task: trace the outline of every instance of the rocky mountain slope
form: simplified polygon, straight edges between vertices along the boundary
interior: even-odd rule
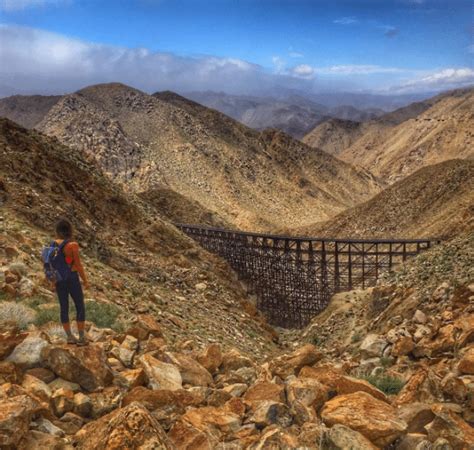
[[[361,110],[349,105],[341,105],[331,108],[318,103],[300,95],[293,95],[282,98],[230,95],[220,92],[186,92],[186,97],[203,105],[217,110],[254,129],[261,130],[268,128],[275,128],[285,132],[298,139],[303,137],[318,124],[333,117],[361,121],[367,121],[383,114],[383,110],[373,109]]]
[[[37,125],[60,98],[61,96],[24,95],[15,95],[4,98],[0,98],[0,117],[5,117],[17,123],[26,128],[32,128]]]
[[[319,150],[314,150],[276,130],[257,132],[215,111],[173,94],[168,93],[151,96],[120,84],[92,86],[61,98],[37,126],[39,130],[84,153],[96,161],[110,177],[122,183],[130,191],[139,192],[165,187],[196,203],[217,216],[223,221],[239,228],[267,230],[283,226],[295,226],[313,222],[317,218],[324,219],[379,192],[380,185],[368,172],[356,169]]]
[[[474,89],[462,89],[442,94],[422,102],[418,102],[382,116],[365,124],[341,122],[322,123],[302,140],[334,154],[346,161],[365,168],[388,182],[394,182],[412,173],[422,167],[455,158],[471,158],[473,154],[473,107]]]
[[[333,119],[329,119],[323,122],[302,138],[302,142],[314,148],[319,148],[332,155],[339,157],[340,154],[359,138],[363,135],[366,127],[362,123],[349,120]]]
[[[474,160],[451,160],[421,169],[404,179],[390,186],[370,200],[345,211],[328,221],[291,231],[297,234],[317,236],[372,238],[435,237],[452,237],[463,232],[474,229]]]
[[[20,307],[23,296],[29,299],[24,304],[26,312],[42,317],[51,310],[51,320],[57,321],[57,305],[53,294],[45,286],[39,258],[42,246],[49,242],[54,223],[60,215],[69,217],[73,222],[84,253],[85,263],[91,279],[92,289],[87,296],[97,308],[113,308],[125,323],[139,313],[151,313],[159,323],[170,342],[180,338],[203,342],[210,339],[243,349],[247,347],[246,340],[250,338],[252,352],[265,354],[274,348],[272,331],[256,312],[224,263],[201,249],[169,223],[160,218],[159,205],[146,204],[136,197],[127,196],[91,164],[86,162],[80,154],[37,132],[26,130],[2,118],[0,122],[0,201],[2,205],[0,225],[1,230],[0,245],[0,285],[4,285],[4,292],[12,299],[18,298]],[[219,315],[219,324],[214,320],[213,315]],[[234,328],[239,322],[238,331]]]

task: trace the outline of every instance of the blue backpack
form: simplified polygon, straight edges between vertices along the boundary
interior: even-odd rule
[[[57,282],[67,280],[70,276],[72,272],[71,267],[66,261],[63,250],[68,241],[69,240],[64,240],[60,245],[53,241],[46,247],[42,250],[42,257],[44,268],[44,272],[47,279],[53,282]]]

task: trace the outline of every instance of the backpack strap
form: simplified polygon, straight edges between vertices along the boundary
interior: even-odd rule
[[[59,250],[63,250],[64,247],[69,243],[69,239],[65,239],[65,240],[62,241],[64,242],[60,242],[62,243],[58,245]]]

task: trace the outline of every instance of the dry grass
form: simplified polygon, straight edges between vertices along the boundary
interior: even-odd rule
[[[21,328],[25,328],[36,320],[37,314],[33,309],[20,303],[12,301],[2,301],[0,304],[0,322],[12,321],[16,323]]]

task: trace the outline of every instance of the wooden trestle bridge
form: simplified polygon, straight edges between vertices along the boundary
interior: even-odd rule
[[[270,324],[287,328],[300,328],[308,324],[311,318],[326,308],[332,295],[337,292],[369,287],[375,285],[381,274],[390,270],[397,265],[438,243],[438,239],[374,239],[370,240],[311,238],[270,235],[183,224],[177,224],[178,228],[195,240],[204,248],[224,258],[257,297],[257,306],[265,315]]]

